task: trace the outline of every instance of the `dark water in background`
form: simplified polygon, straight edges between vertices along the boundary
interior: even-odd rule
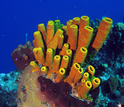
[[[37,30],[37,26],[39,23],[43,23],[46,25],[48,20],[53,20],[60,19],[61,23],[65,24],[68,20],[73,18],[73,17],[85,15],[89,16],[90,18],[94,20],[96,18],[102,19],[103,15],[109,17],[113,19],[114,23],[123,21],[124,11],[124,0],[0,0],[0,73],[6,73],[16,69],[16,68],[11,58],[11,54],[14,49],[20,44],[24,45],[26,42],[26,33],[27,35],[27,39],[31,41],[33,40],[33,32]]]

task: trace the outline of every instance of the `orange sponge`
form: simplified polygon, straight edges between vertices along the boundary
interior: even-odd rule
[[[99,78],[94,78],[92,81],[93,86],[92,90],[93,90],[99,86],[100,84],[101,83]]]
[[[48,47],[46,54],[46,58],[47,66],[48,64],[50,71],[53,63],[53,49],[49,48]]]
[[[41,32],[45,43],[46,43],[47,36],[45,28],[45,25],[42,23],[38,25],[38,31],[40,31]]]
[[[35,41],[34,46],[39,47],[45,48],[44,47],[44,45],[41,34],[40,35],[40,31],[36,31],[35,33],[34,31],[34,35]]]
[[[74,78],[74,83],[77,83],[81,78],[83,74],[83,69],[81,68],[77,70],[79,71],[77,72],[76,73],[76,74]]]
[[[83,75],[83,79],[85,80],[89,80],[89,73],[87,72],[86,71]]]
[[[54,35],[54,23],[51,19],[49,22],[48,20],[47,27],[47,44],[50,43]]]
[[[48,71],[47,70],[46,66],[42,66],[44,67],[41,67],[41,72],[45,74],[47,74]]]
[[[93,33],[93,28],[89,26],[85,26],[81,34],[81,36],[79,40],[78,47],[78,48],[83,47],[89,48],[88,47],[91,41]]]
[[[59,70],[60,63],[61,57],[59,55],[55,55],[57,56],[54,56],[53,67],[53,72],[58,72]]]
[[[61,50],[59,55],[63,55],[61,56],[65,55],[66,52],[69,48],[69,44],[65,43],[62,48],[62,50]]]
[[[65,73],[65,69],[64,68],[60,68],[59,72],[58,73],[55,81],[57,82],[61,82],[59,81],[63,80]]]
[[[73,63],[78,63],[82,64],[84,61],[86,57],[87,53],[87,49],[85,47],[81,47],[79,51],[77,51],[74,59]]]
[[[67,43],[70,45],[70,49],[75,50],[76,50],[77,46],[77,41],[78,29],[77,25],[73,25],[75,24],[71,25],[70,24],[69,34],[68,35],[68,39]]]
[[[31,61],[30,64],[32,68],[32,72],[39,71],[40,70],[38,66],[35,61]]]
[[[80,20],[79,31],[78,44],[80,39],[81,39],[81,35],[83,31],[85,26],[89,26],[89,17],[87,16],[81,16]]]
[[[85,26],[89,26],[89,17],[87,16],[81,16],[80,21],[80,27],[79,28],[80,32],[82,32]]]
[[[40,64],[44,65],[45,63],[45,59],[43,51],[43,49],[39,47],[40,48],[34,48],[33,51],[35,57],[39,64]]]
[[[67,78],[67,82],[70,84],[72,84],[74,81],[75,76],[79,69],[81,68],[79,64],[78,63],[74,63],[71,68],[71,70],[68,77]]]
[[[72,24],[79,25],[80,25],[80,18],[78,17],[74,17],[73,20]]]
[[[108,33],[109,33],[112,26],[113,21],[112,20],[112,19],[105,17],[102,19],[102,21],[99,26],[98,29],[98,31],[94,41],[92,45],[92,46],[98,53],[99,50],[102,46],[108,35]]]
[[[78,89],[78,97],[82,99],[86,99],[88,94],[88,93],[92,87],[92,83],[90,81],[86,81],[83,85],[84,86],[81,85]]]
[[[68,66],[69,61],[69,57],[66,55],[65,54],[62,58],[62,60],[60,68],[65,68],[65,70]]]

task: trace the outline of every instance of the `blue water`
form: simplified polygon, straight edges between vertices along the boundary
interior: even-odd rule
[[[16,47],[20,44],[24,45],[28,39],[29,40],[32,41],[33,39],[33,32],[37,30],[37,26],[39,23],[43,23],[46,25],[48,20],[53,20],[60,19],[62,24],[64,24],[70,19],[77,16],[79,17],[83,15],[87,15],[92,19],[94,20],[96,18],[102,19],[103,15],[109,17],[113,19],[114,23],[123,21],[124,11],[124,0],[0,0],[0,57],[1,55],[0,62],[0,73],[1,73],[5,72],[6,73],[16,69],[16,68],[11,58],[11,54]]]

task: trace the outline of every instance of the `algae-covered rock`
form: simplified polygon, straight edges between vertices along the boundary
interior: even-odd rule
[[[118,79],[115,77],[113,77],[111,76],[108,81],[110,90],[113,94],[117,89],[118,85]]]

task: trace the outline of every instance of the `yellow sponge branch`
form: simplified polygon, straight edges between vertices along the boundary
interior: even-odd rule
[[[36,31],[35,33],[34,31],[35,44],[36,47],[42,47],[44,50],[44,45],[43,41],[42,36],[40,33],[40,31]]]
[[[53,72],[55,72],[59,71],[59,69],[61,58],[59,55],[55,55],[57,56],[54,56],[53,67]]]
[[[77,70],[79,71],[77,72],[76,73],[76,74],[74,78],[74,83],[77,83],[81,78],[83,73],[83,69],[81,68]]]
[[[49,22],[48,20],[47,27],[47,44],[50,43],[54,35],[54,23],[51,19]]]
[[[41,72],[45,74],[47,74],[48,71],[47,70],[46,66],[42,66],[44,67],[41,67]]]
[[[109,33],[112,26],[113,21],[112,20],[112,19],[106,17],[104,18],[103,18],[101,23],[100,24],[98,28],[98,31],[94,41],[92,45],[92,46],[98,53],[99,50],[102,46],[108,35],[108,33]]]
[[[77,50],[75,56],[73,63],[78,63],[82,64],[84,61],[86,57],[87,53],[87,49],[85,47],[81,47],[78,52]]]
[[[33,51],[35,57],[39,64],[44,65],[45,63],[45,59],[43,51],[43,49],[39,47],[40,48],[34,48]]]
[[[78,17],[74,17],[73,20],[72,24],[78,25],[79,27],[80,23],[80,18]]]
[[[35,61],[31,61],[30,64],[32,68],[32,72],[35,72],[40,70],[38,66]]]
[[[93,90],[99,86],[101,82],[99,78],[94,78],[92,81],[93,86],[92,90]]]
[[[64,77],[65,73],[66,72],[64,68],[60,68],[59,72],[58,73],[55,81],[58,82],[62,81]]]
[[[45,25],[42,23],[38,25],[38,32],[39,30],[42,34],[44,41],[44,43],[46,43],[47,37],[46,30],[45,29]],[[47,44],[45,44],[45,45],[46,45]]]
[[[78,29],[77,25],[73,25],[75,24],[71,25],[70,24],[69,34],[68,35],[68,39],[67,43],[70,45],[70,49],[75,50],[76,50],[77,46],[77,41]]]
[[[69,44],[65,43],[62,48],[62,50],[61,50],[59,55],[63,55],[61,56],[65,55],[66,52],[69,48]]]
[[[78,94],[79,98],[84,99],[88,98],[87,97],[88,93],[92,87],[92,83],[90,81],[86,81],[82,87],[81,85],[78,89]]]
[[[62,60],[60,68],[65,68],[65,70],[68,66],[69,62],[69,57],[66,55],[65,54],[62,58]]]
[[[72,84],[74,81],[75,76],[79,69],[81,68],[79,64],[78,63],[74,63],[71,68],[71,70],[69,74],[67,82],[70,84]]]
[[[47,66],[48,64],[50,71],[53,63],[53,49],[49,48],[48,47],[46,54],[46,58]]]

